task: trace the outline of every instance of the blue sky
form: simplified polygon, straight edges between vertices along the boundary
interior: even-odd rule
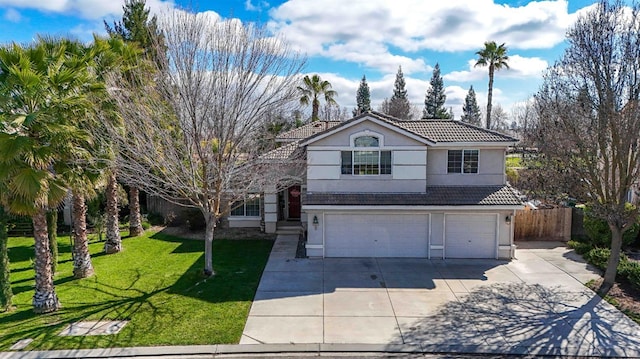
[[[355,93],[362,75],[366,75],[371,91],[374,109],[386,97],[391,96],[397,67],[402,66],[410,98],[417,110],[422,111],[425,93],[435,64],[439,63],[446,88],[447,106],[452,108],[457,119],[469,86],[473,85],[481,108],[486,106],[487,68],[473,68],[477,51],[487,39],[505,43],[509,50],[511,69],[497,72],[494,86],[494,101],[508,111],[516,104],[526,100],[537,90],[545,69],[560,57],[565,46],[564,35],[579,14],[594,5],[594,0],[529,1],[525,0],[448,0],[444,1],[408,0],[291,0],[287,1],[241,0],[146,0],[153,13],[161,14],[171,8],[198,4],[197,11],[209,11],[224,19],[237,18],[245,22],[260,22],[273,32],[281,34],[296,48],[309,57],[304,73],[317,73],[331,82],[338,93],[337,103],[350,109],[355,105]],[[94,33],[104,34],[103,18],[109,22],[121,18],[123,0],[0,0],[0,43],[30,41],[37,34],[69,35],[88,41]]]

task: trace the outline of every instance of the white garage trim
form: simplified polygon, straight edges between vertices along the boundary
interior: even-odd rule
[[[493,239],[493,254],[496,259],[499,257],[499,240],[500,236],[499,227],[499,221],[501,217],[500,213],[480,213],[450,212],[445,212],[443,218],[443,229],[442,233],[443,247],[443,259],[448,257],[447,254],[447,249],[449,242],[447,238],[447,216],[494,216],[495,219],[493,225],[494,234]]]

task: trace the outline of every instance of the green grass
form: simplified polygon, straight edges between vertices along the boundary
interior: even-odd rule
[[[0,351],[6,350],[20,339],[31,338],[35,340],[25,349],[35,350],[163,345],[238,343],[261,275],[273,242],[265,240],[214,240],[214,268],[216,276],[209,278],[201,277],[204,245],[202,241],[187,240],[148,231],[145,236],[123,240],[124,252],[108,256],[102,253],[103,242],[91,242],[90,249],[96,274],[92,277],[80,280],[73,279],[69,237],[59,238],[60,262],[55,278],[56,290],[63,308],[52,314],[34,315],[31,305],[34,282],[33,259],[33,238],[15,237],[9,239],[14,310],[0,314]],[[118,335],[75,337],[57,336],[69,323],[83,320],[130,320],[127,325]]]

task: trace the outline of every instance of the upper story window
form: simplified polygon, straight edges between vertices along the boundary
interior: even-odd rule
[[[479,150],[468,150],[448,150],[448,160],[447,173],[478,173],[478,166]]]
[[[383,151],[379,150],[382,141],[380,137],[369,135],[363,135],[352,138],[352,143],[355,148],[353,151],[341,151],[341,173],[355,175],[378,175],[391,174],[391,151]]]

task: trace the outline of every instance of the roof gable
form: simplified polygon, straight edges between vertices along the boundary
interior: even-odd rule
[[[322,132],[317,133],[300,142],[301,145],[305,146],[316,142],[364,122],[370,121],[380,126],[424,144],[433,144],[429,139],[414,132],[408,129],[398,126],[392,122],[389,121],[375,112],[368,112],[357,116],[349,120],[342,122],[335,126]]]
[[[508,145],[518,142],[516,138],[494,131],[475,126],[464,122],[449,119],[421,120],[402,120],[373,111],[369,111],[344,122],[331,123],[332,126],[322,131],[317,131],[301,141],[300,145],[308,145],[365,121],[371,121],[396,132],[428,145],[471,143],[476,144],[480,143]]]

